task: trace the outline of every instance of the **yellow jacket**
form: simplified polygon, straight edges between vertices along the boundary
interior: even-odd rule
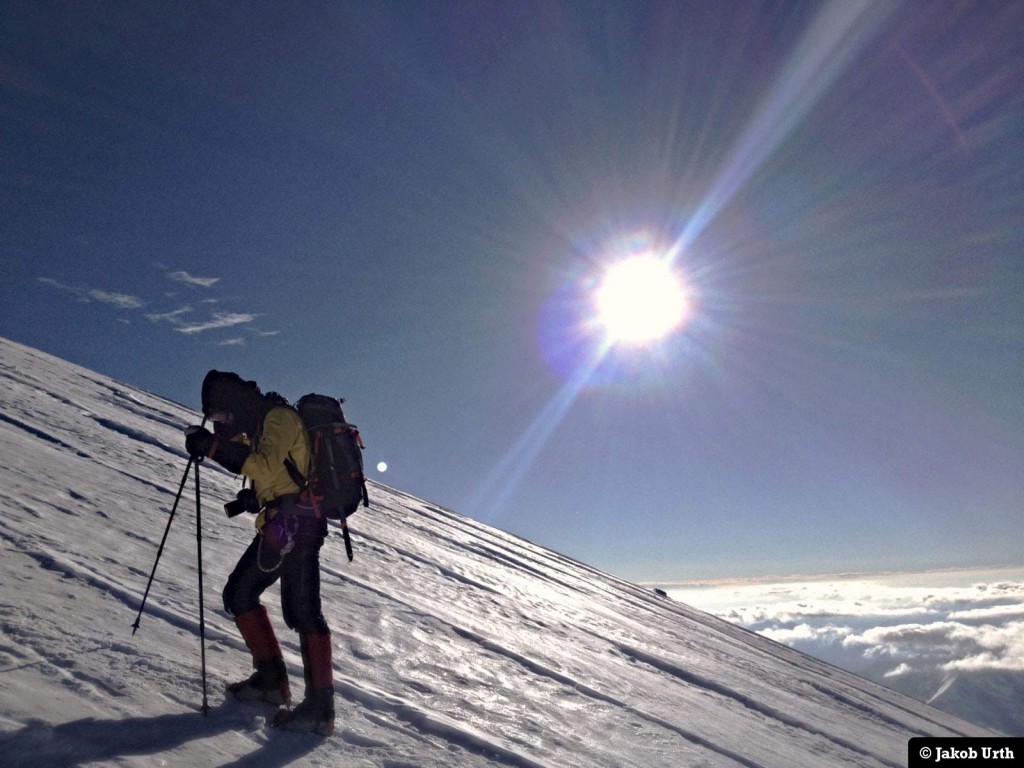
[[[297,493],[301,490],[290,476],[284,461],[290,457],[301,473],[308,474],[310,461],[311,449],[306,429],[300,417],[293,409],[284,407],[273,407],[264,418],[262,432],[252,451],[241,466],[241,473],[251,479],[253,488],[261,506],[283,495]],[[263,515],[259,516],[257,527],[261,527]]]

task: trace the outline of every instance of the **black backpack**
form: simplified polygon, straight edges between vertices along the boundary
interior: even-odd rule
[[[363,444],[357,427],[347,422],[341,407],[343,399],[311,393],[299,399],[294,405],[308,432],[311,449],[310,471],[307,477],[302,475],[290,458],[285,462],[289,472],[317,511],[329,519],[341,521],[348,557],[353,558],[346,518],[357,510],[361,502],[364,507],[369,507],[369,502],[362,456]]]

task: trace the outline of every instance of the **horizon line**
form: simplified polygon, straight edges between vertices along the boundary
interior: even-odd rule
[[[1016,569],[1024,571],[1024,562],[1016,564],[953,566],[908,570],[848,571],[831,573],[774,575],[739,577],[726,577],[710,579],[666,580],[647,580],[634,582],[639,586],[647,587],[690,588],[705,588],[807,581],[852,580],[862,578],[925,575],[948,573],[962,573]]]

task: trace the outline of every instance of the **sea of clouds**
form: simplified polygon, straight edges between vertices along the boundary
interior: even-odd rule
[[[911,574],[885,574],[702,585],[664,585],[671,597],[709,612],[826,661],[873,678],[885,678],[896,688],[895,678],[916,673],[944,676],[959,672],[994,670],[1024,672],[1024,568],[948,571]]]

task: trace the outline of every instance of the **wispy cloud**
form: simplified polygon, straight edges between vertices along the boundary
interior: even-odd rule
[[[244,312],[213,312],[209,314],[207,309],[196,310],[192,304],[185,304],[174,308],[146,312],[144,317],[154,324],[166,324],[181,334],[196,335],[218,330],[238,327],[255,321],[261,315]],[[39,283],[73,296],[83,302],[96,302],[126,310],[137,310],[148,306],[147,302],[137,296],[84,286],[70,285],[46,276],[36,278]],[[196,278],[183,270],[165,273],[171,280],[205,288],[212,287],[220,278]],[[215,343],[226,346],[245,344],[245,337],[236,336]],[[248,329],[253,336],[260,337],[277,335],[278,330]],[[199,300],[196,306],[211,308],[220,301],[215,297]]]
[[[146,303],[137,297],[132,295],[107,291],[102,289],[68,285],[48,277],[38,277],[38,282],[51,287],[73,295],[82,301],[95,301],[124,309],[135,309],[143,307]]]
[[[216,284],[222,278],[216,277],[205,278],[193,276],[186,271],[173,271],[166,274],[167,278],[173,281],[198,287],[209,288]]]
[[[247,313],[214,313],[212,319],[208,321],[190,324],[183,324],[176,328],[178,332],[189,334],[201,333],[206,331],[236,326],[251,322],[257,319],[260,315]]]
[[[182,316],[193,311],[191,306],[186,305],[178,309],[160,313],[147,313],[146,318],[153,322],[166,322],[174,324],[180,323]]]
[[[259,315],[248,313],[214,313],[211,319],[205,320],[197,320],[189,322],[186,318],[194,311],[192,305],[187,305],[164,312],[146,314],[146,318],[155,323],[168,323],[178,332],[186,334],[199,334],[207,331],[233,327],[254,321]],[[242,344],[245,340],[241,338],[232,338],[217,343],[221,345]]]
[[[124,309],[135,309],[144,306],[144,302],[136,297],[131,295],[109,292],[97,289],[93,289],[88,291],[89,298]]]

